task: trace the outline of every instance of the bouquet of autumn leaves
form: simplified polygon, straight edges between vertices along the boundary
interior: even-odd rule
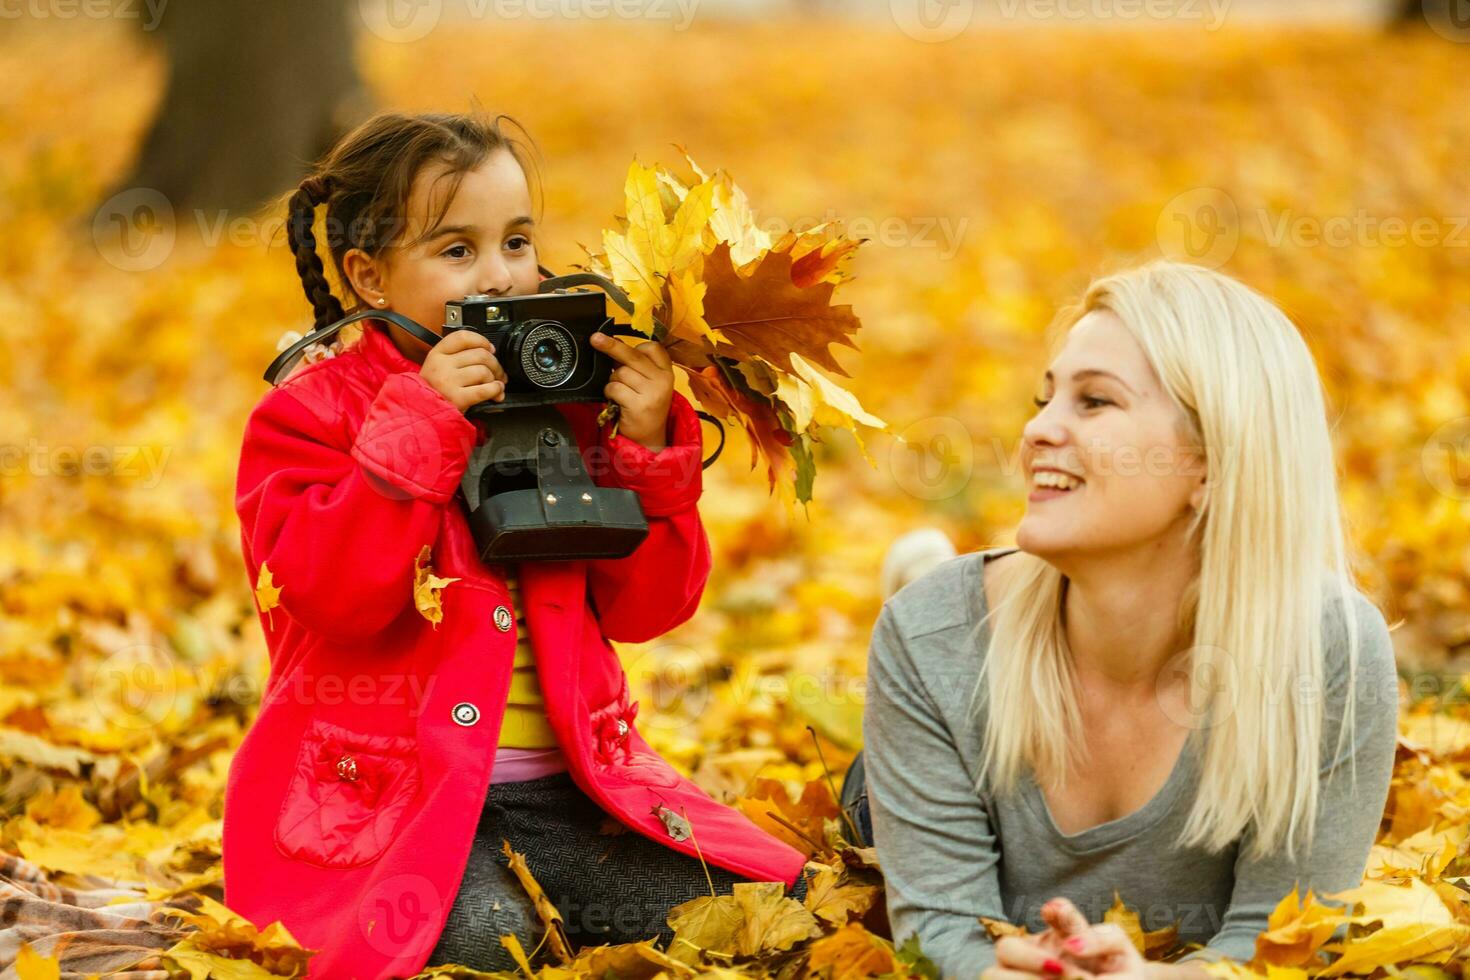
[[[631,163],[625,187],[626,215],[616,216],[617,229],[603,231],[601,252],[587,249],[591,264],[579,268],[607,277],[626,292],[634,307],[631,327],[666,346],[674,363],[685,369],[694,399],[713,417],[740,423],[750,438],[752,468],[764,459],[770,487],[805,503],[811,499],[815,472],[814,446],[825,428],[850,430],[871,465],[857,425],[886,430],[886,423],[866,412],[851,393],[817,368],[848,376],[827,348],[834,342],[858,349],[851,339],[861,325],[850,305],[833,306],[833,290],[848,278],[841,265],[866,239],[846,239],[828,223],[776,238],[756,225],[748,199],[723,169],[710,176],[684,154],[697,179],[686,183],[664,168]]]

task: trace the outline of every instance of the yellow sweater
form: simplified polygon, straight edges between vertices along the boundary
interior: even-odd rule
[[[511,596],[511,606],[514,613],[517,641],[507,706],[499,737],[498,747],[521,748],[550,748],[559,745],[544,711],[544,702],[537,674],[534,653],[526,624],[519,578],[519,567],[515,564],[504,564],[503,568]]]

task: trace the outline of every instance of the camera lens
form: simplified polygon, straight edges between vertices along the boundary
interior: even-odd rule
[[[522,372],[529,382],[540,387],[552,388],[564,385],[573,375],[578,363],[578,349],[572,334],[560,323],[553,321],[537,321],[525,332],[520,348],[520,364]]]

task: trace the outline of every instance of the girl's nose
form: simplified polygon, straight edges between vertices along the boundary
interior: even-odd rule
[[[513,281],[509,270],[503,262],[497,262],[482,271],[482,284],[479,290],[481,293],[498,296],[507,294],[513,285]]]

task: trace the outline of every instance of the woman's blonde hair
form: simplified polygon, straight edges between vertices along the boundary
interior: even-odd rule
[[[1194,639],[1177,661],[1188,676],[1192,709],[1199,710],[1186,752],[1205,739],[1198,792],[1178,843],[1219,852],[1248,830],[1252,858],[1310,846],[1316,813],[1324,704],[1323,613],[1334,589],[1341,600],[1350,647],[1347,706],[1338,751],[1352,723],[1359,643],[1353,604],[1353,556],[1342,526],[1324,393],[1309,349],[1284,312],[1258,293],[1225,275],[1197,266],[1161,261],[1095,280],[1076,307],[1063,311],[1055,325],[1054,344],[1088,311],[1111,310],[1138,342],[1179,411],[1181,443],[1201,450],[1207,472],[1205,499],[1186,529],[1201,559],[1179,610],[1180,634]],[[1060,615],[1067,581],[1059,570],[1041,558],[1021,553],[1005,579],[1005,598],[990,611],[991,640],[974,701],[986,717],[984,754],[977,791],[1012,792],[1024,764],[1053,785],[1064,780],[1082,745],[1075,677]]]

